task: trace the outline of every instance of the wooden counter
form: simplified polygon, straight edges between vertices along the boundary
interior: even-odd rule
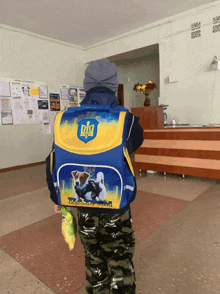
[[[131,108],[131,113],[136,116],[140,118],[139,122],[143,129],[156,129],[163,128],[164,126],[164,119],[163,108],[160,106],[148,106],[150,107],[145,107]]]
[[[203,177],[220,179],[220,127],[188,128],[170,128],[150,130],[144,130],[144,141],[141,147],[134,153],[134,168],[144,170],[151,170],[161,172],[180,174]]]

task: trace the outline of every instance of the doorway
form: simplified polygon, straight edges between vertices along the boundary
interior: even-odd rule
[[[124,107],[124,89],[123,84],[119,84],[117,94],[117,98],[120,106]]]

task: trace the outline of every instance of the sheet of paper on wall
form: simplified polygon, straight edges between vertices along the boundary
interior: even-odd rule
[[[22,101],[20,96],[14,97],[16,96],[12,97],[11,104],[12,102],[12,109],[13,111],[22,110]]]
[[[58,94],[51,93],[49,94],[50,96],[50,110],[53,111],[60,111],[60,95]]]
[[[48,101],[46,100],[40,100],[36,101],[38,102],[38,108],[39,110],[43,110],[48,109]]]
[[[33,119],[34,123],[40,123],[49,122],[49,110],[34,110],[33,113]]]
[[[29,98],[27,97],[21,97],[22,104],[22,108],[25,113],[27,109],[30,109],[29,104]]]
[[[21,84],[21,88],[23,93],[23,96],[26,97],[30,96],[30,88],[29,84]]]
[[[69,99],[70,107],[78,106],[78,102],[79,98],[78,100],[79,94],[79,87],[75,86],[70,86],[69,91],[70,94]]]
[[[11,111],[11,107],[10,98],[2,97],[1,100],[1,111]]]
[[[17,82],[12,82],[11,85],[11,96],[14,97],[18,97],[23,95],[23,90],[22,92],[21,84]]]
[[[38,87],[39,91],[39,98],[42,99],[48,99],[48,86],[42,85]]]
[[[69,87],[64,86],[60,88],[61,100],[69,100]]]
[[[1,121],[2,125],[11,124],[13,124],[13,120],[12,111],[11,107],[10,98],[6,97],[2,97],[1,100]]]
[[[34,110],[38,110],[38,99],[36,98],[32,98],[37,96],[32,96],[34,97],[30,97],[29,100],[29,108]]]
[[[37,110],[39,111],[35,111],[35,117],[36,115],[35,121],[39,122],[40,123],[48,123],[50,121],[49,110]]]
[[[1,121],[2,125],[4,125],[13,124],[13,120],[12,111],[2,111],[1,114]]]
[[[40,118],[39,120],[40,114],[39,116],[40,111],[36,110],[33,110],[33,122],[36,123],[40,123]]]
[[[22,109],[18,110],[18,109],[15,111],[13,111],[13,116],[14,124],[25,123],[26,121],[26,116]]]
[[[51,134],[51,128],[50,123],[43,123],[42,126],[43,130],[43,134]]]
[[[20,80],[9,81],[11,82],[5,82],[1,84],[6,89],[9,84],[11,96],[4,96],[2,101],[0,101],[0,112],[11,112],[13,121],[13,124],[30,124],[41,123],[44,121],[43,116],[49,121],[49,116],[48,114],[49,110],[48,89],[48,85],[43,85],[39,82]],[[5,113],[3,119],[4,122],[11,122],[10,117],[10,113]],[[56,109],[59,109],[60,100],[56,98]],[[46,115],[42,115],[45,110],[47,113]],[[6,90],[4,93],[8,94]],[[42,100],[46,98],[48,100]],[[11,105],[9,104],[11,100]],[[9,100],[5,99],[8,98]]]
[[[22,107],[21,109],[16,109],[16,111],[13,110],[13,120],[14,124],[18,124],[35,123],[39,123],[39,122],[35,120],[34,111],[35,113],[35,111],[31,109],[26,109],[25,111]]]
[[[61,102],[61,111],[63,111],[68,110],[66,109],[70,106],[69,99],[68,101],[64,100]]]
[[[39,98],[39,92],[38,88],[30,88],[30,95],[33,96],[38,96]]]
[[[13,122],[15,124],[23,123],[27,123],[27,112],[26,105],[29,106],[29,101],[28,99],[28,103],[24,104],[23,103],[24,98],[20,96],[16,97],[12,97],[12,101],[11,102],[12,106]]]
[[[10,97],[11,95],[10,82],[6,81],[0,81],[0,96],[3,96]]]
[[[34,123],[35,122],[33,112],[35,112],[31,109],[28,109],[27,112],[26,121],[29,123]]]
[[[41,122],[45,123],[49,123],[50,119],[50,112],[47,110],[43,110],[39,112],[41,112]]]
[[[82,88],[80,88],[79,91],[79,105],[81,103],[84,98],[85,98],[86,94],[85,90]]]
[[[33,110],[33,123],[41,123],[42,121],[42,116],[41,112],[43,111],[39,110]]]

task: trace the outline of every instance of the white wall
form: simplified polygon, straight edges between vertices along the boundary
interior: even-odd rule
[[[174,116],[179,118],[179,123],[201,124],[220,123],[220,71],[214,71],[210,69],[210,65],[215,55],[220,61],[220,32],[212,33],[213,17],[220,16],[220,1],[214,2],[158,22],[138,29],[90,47],[86,52],[86,61],[104,58],[147,46],[158,43],[159,44],[160,64],[160,103],[165,103],[169,105],[167,110],[169,123]],[[193,39],[191,39],[191,24],[196,22],[201,22],[201,37]],[[178,82],[172,83],[168,82],[168,76]]]
[[[212,3],[173,17],[152,24],[92,46],[85,52],[81,49],[31,34],[25,34],[20,31],[4,26],[0,26],[0,77],[4,77],[47,82],[49,86],[49,92],[59,93],[60,84],[76,83],[82,84],[86,62],[111,56],[159,43],[160,75],[160,91],[156,94],[161,96],[160,103],[169,103],[168,114],[168,123],[174,115],[178,117],[180,123],[202,124],[213,123],[220,123],[220,71],[212,71],[209,66],[215,55],[220,59],[220,32],[212,33],[212,18],[220,15],[220,0]],[[0,126],[1,157],[0,168],[3,168],[37,162],[44,160],[51,148],[53,135],[43,135],[41,125],[16,125],[8,126]],[[191,24],[199,21],[202,25],[202,37],[191,40]],[[129,86],[133,87],[133,82],[140,78],[140,83],[146,83],[142,79],[143,71],[135,76],[134,71],[130,65],[130,69],[126,68],[122,74],[121,79],[125,79],[126,73],[130,74],[133,81]],[[125,107],[140,106],[136,96],[131,97],[128,93],[129,99],[125,103]],[[169,83],[167,78],[171,75],[178,82]],[[53,128],[54,112],[51,119],[51,125]],[[126,89],[125,95],[131,90]]]
[[[61,43],[38,36],[24,33],[10,27],[0,26],[0,78],[5,77],[25,80],[29,80],[47,82],[49,87],[48,90],[49,93],[60,93],[60,85],[65,84],[77,84],[82,85],[85,67],[84,60],[84,51],[80,48]],[[41,124],[21,125],[0,125],[0,159],[0,169],[3,168],[37,162],[44,161],[51,149],[53,137],[53,124],[56,113],[51,112],[51,123],[52,135],[43,135]]]
[[[158,105],[159,89],[159,54],[151,54],[139,58],[124,60],[120,62],[115,61],[116,66],[118,70],[118,82],[124,85],[124,106],[130,110],[133,107],[140,107],[144,106],[145,97],[144,93],[136,92],[133,89],[135,84],[139,83],[143,85],[144,84],[148,83],[149,79],[157,85],[157,89],[150,94],[149,97],[151,101],[151,106]]]

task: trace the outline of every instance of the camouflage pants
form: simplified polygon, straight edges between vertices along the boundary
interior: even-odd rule
[[[123,294],[136,294],[135,275],[132,259],[134,253],[135,243],[130,210],[127,211],[123,214],[102,214],[98,215],[85,213],[81,213],[78,209],[78,229],[81,241],[84,247],[86,267],[86,289],[88,294],[114,294],[118,293]]]

